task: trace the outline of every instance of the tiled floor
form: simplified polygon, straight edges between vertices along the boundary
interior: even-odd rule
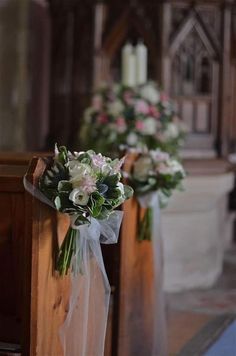
[[[218,315],[227,314],[236,314],[236,246],[226,253],[223,274],[211,289],[201,290],[193,290],[188,292],[176,293],[167,295],[168,313],[168,326],[169,348],[169,355],[172,356],[177,355],[179,351],[201,328]]]

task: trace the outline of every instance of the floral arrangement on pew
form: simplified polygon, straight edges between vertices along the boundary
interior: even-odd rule
[[[56,267],[60,275],[66,275],[70,267],[72,258],[76,251],[76,235],[79,227],[85,224],[90,225],[93,218],[102,221],[108,220],[114,215],[114,210],[133,194],[132,188],[121,183],[121,169],[124,159],[112,159],[96,153],[93,151],[71,153],[63,146],[58,148],[56,145],[55,150],[55,156],[52,164],[44,173],[39,182],[39,189],[53,204],[58,211],[69,214],[71,221],[71,225],[59,250]]]
[[[108,244],[117,243],[123,212],[115,209],[133,194],[133,189],[121,182],[121,168],[125,159],[112,159],[90,150],[83,152],[76,152],[72,153],[63,146],[58,148],[56,144],[54,158],[49,163],[40,179],[37,188],[28,182],[25,177],[24,182],[26,190],[43,202],[70,217],[70,227],[60,247],[56,263],[56,269],[62,277],[70,271],[71,283],[69,306],[64,322],[60,329],[60,338],[65,355],[91,354],[99,356],[104,354],[105,336],[109,307],[110,287],[105,268],[100,243]],[[86,332],[91,329],[91,333]]]
[[[166,206],[169,198],[175,189],[182,190],[182,181],[186,175],[183,167],[177,160],[173,158],[167,153],[157,149],[144,152],[139,154],[134,162],[132,169],[128,177],[130,183],[133,188],[140,205],[146,209],[145,213],[143,218],[139,220],[138,231],[138,240],[150,240],[152,232],[152,215],[153,211],[152,206],[152,199],[156,197],[158,192],[160,207]]]
[[[91,106],[87,108],[84,114],[84,121],[81,128],[80,135],[82,142],[88,147],[96,148],[100,153],[113,152],[117,153],[120,145],[123,146],[141,148],[146,146],[150,149],[154,149],[159,148],[164,151],[168,152],[172,155],[176,155],[182,144],[186,133],[186,128],[182,122],[175,113],[172,102],[166,94],[153,82],[148,83],[134,87],[129,87],[122,84],[108,85],[104,85],[94,93]]]

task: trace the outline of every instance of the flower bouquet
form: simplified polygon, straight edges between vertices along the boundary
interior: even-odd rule
[[[182,188],[181,182],[185,176],[185,172],[182,165],[177,160],[173,158],[167,153],[158,149],[145,152],[139,154],[133,165],[129,178],[129,181],[141,206],[147,207],[144,217],[139,221],[138,236],[139,240],[151,240],[151,232],[152,212],[151,203],[152,197],[158,195],[161,208],[162,207],[166,206],[169,198],[172,194],[173,190]]]
[[[149,150],[159,148],[173,155],[176,155],[183,142],[186,133],[186,129],[182,122],[175,113],[172,103],[166,94],[152,82],[133,88],[118,84],[111,86],[104,86],[97,90],[92,99],[92,105],[84,112],[84,121],[81,128],[80,138],[86,147],[88,146],[103,152],[113,152],[118,153],[120,144],[122,146],[141,148],[147,146]]]
[[[101,221],[105,221],[111,217],[115,209],[127,199],[132,196],[133,191],[132,188],[121,183],[121,174],[120,169],[125,159],[118,160],[114,160],[91,151],[70,153],[64,146],[58,148],[55,146],[55,156],[52,165],[47,168],[40,180],[39,185],[40,190],[53,204],[58,211],[69,214],[71,221],[71,225],[59,250],[56,267],[60,275],[66,275],[71,265],[71,260],[75,253],[76,249],[76,236],[78,229],[81,225],[87,225],[91,224],[91,219],[95,219]]]

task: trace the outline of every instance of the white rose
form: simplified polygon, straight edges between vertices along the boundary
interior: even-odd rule
[[[72,190],[69,196],[69,199],[76,205],[80,205],[84,206],[87,205],[89,198],[89,194],[86,192],[82,191],[78,188],[76,188]]]
[[[86,175],[91,174],[92,170],[90,166],[86,164],[82,163],[77,160],[70,160],[68,164],[69,172],[71,179],[78,178],[80,178]]]
[[[179,129],[177,125],[173,123],[170,123],[168,126],[166,131],[165,132],[166,137],[169,138],[177,138],[179,134]]]
[[[150,150],[150,155],[153,159],[155,161],[160,161],[158,162],[165,161],[169,160],[170,157],[168,153],[166,152],[164,152],[158,149],[154,150]]]
[[[164,175],[172,175],[173,173],[173,172],[170,166],[165,162],[162,162],[158,164],[157,168],[157,172]]]
[[[149,117],[143,121],[144,126],[143,131],[144,134],[149,135],[153,135],[155,134],[157,130],[157,126],[156,121],[154,118],[150,117]]]
[[[138,140],[138,136],[134,133],[129,133],[129,135],[127,137],[126,141],[129,146],[133,146],[137,144]]]
[[[139,179],[137,180],[143,181],[147,180],[149,173],[152,169],[153,167],[151,158],[147,156],[142,156],[134,162],[134,168],[133,172],[134,178]]]
[[[116,116],[117,116],[122,113],[123,109],[124,111],[124,106],[122,102],[119,100],[115,100],[115,101],[108,104],[108,112],[113,115]]]
[[[171,169],[173,173],[174,174],[179,172],[183,174],[184,175],[185,173],[183,167],[179,162],[175,160],[172,160],[168,162],[168,164]]]
[[[140,88],[140,93],[143,98],[147,100],[151,103],[155,105],[156,104],[160,101],[160,95],[159,91],[155,88],[154,84],[149,83]]]

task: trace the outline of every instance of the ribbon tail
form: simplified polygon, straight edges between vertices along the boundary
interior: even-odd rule
[[[153,351],[152,356],[168,356],[167,343],[167,336],[166,313],[166,304],[164,292],[163,287],[163,247],[162,243],[161,220],[161,214],[158,196],[156,191],[156,199],[152,206],[153,212],[152,240],[153,245],[154,261],[154,274],[155,278],[154,287],[154,298],[155,302],[154,319],[154,328]]]
[[[99,239],[88,239],[86,230],[81,229],[78,235],[79,239],[77,242],[76,252],[72,262],[74,271],[79,262],[79,273],[71,273],[71,293],[69,307],[69,311],[66,319],[60,330],[60,335],[64,351],[64,356],[86,356],[91,355],[96,356],[100,356],[104,354],[104,349],[108,312],[109,308],[110,288],[104,265]]]

